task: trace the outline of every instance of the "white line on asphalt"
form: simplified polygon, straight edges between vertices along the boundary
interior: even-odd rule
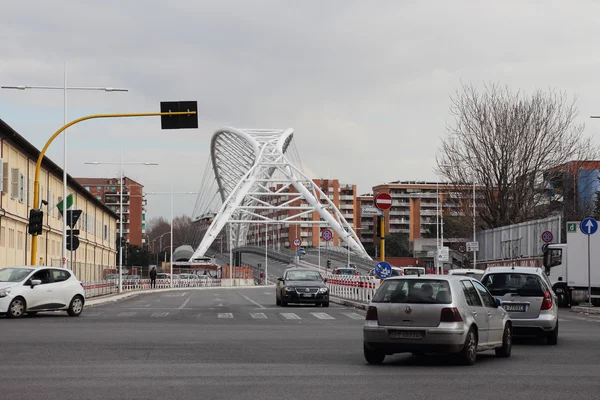
[[[352,312],[344,312],[341,314],[343,314],[353,319],[360,320],[364,319],[365,317],[360,315],[360,314]]]
[[[284,318],[289,319],[302,319],[299,316],[294,313],[280,313]]]
[[[218,313],[218,318],[234,318],[232,313]]]
[[[264,294],[270,295],[273,293],[269,292],[264,292]]]
[[[178,307],[178,309],[182,309],[187,305],[191,298],[188,297],[181,306]]]
[[[314,316],[319,319],[335,319],[335,318],[331,316],[326,313],[310,313]]]
[[[248,301],[254,304],[259,307],[259,308],[264,309],[265,307],[259,303],[240,293],[237,294],[239,294],[243,297]]]
[[[135,315],[137,313],[135,312],[122,312],[118,314],[117,313],[117,317],[131,317]]]
[[[559,322],[569,322],[572,320],[567,319],[559,318]]]
[[[89,316],[98,316],[104,313],[101,312],[99,313],[85,313],[82,315]]]
[[[154,313],[153,312],[152,317],[164,317],[168,316],[169,312],[161,312],[159,313]]]
[[[185,297],[187,294],[187,292],[184,292],[181,296],[181,297]]]
[[[253,319],[267,319],[267,316],[263,313],[252,313],[250,314]]]

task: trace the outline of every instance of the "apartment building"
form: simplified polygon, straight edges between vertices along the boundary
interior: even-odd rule
[[[36,162],[40,151],[1,119],[0,120],[0,267],[15,265],[29,265],[31,254],[31,237],[27,230],[29,211],[33,206],[33,186]],[[83,187],[68,174],[67,185],[67,192],[73,195],[73,208],[83,211],[75,227],[80,230],[80,246],[75,252],[67,252],[67,265],[80,265],[76,272],[79,278],[101,279],[101,270],[95,267],[114,267],[116,250],[115,240],[117,215]],[[40,172],[40,199],[48,203],[42,205],[44,216],[43,233],[38,236],[37,265],[61,266],[62,244],[62,217],[56,206],[62,200],[63,186],[63,170],[49,158],[44,157]],[[93,271],[98,272],[98,276],[94,276]]]
[[[357,220],[359,223],[355,230],[357,230],[357,234],[363,245],[374,245],[374,235],[376,227],[375,221],[376,216],[368,214],[363,214],[362,210],[365,209],[374,208],[373,198],[372,194],[364,194],[356,197],[356,202],[358,206],[356,210]]]
[[[146,242],[144,237],[146,230],[145,220],[146,216],[146,207],[147,201],[143,192],[143,185],[127,177],[123,177],[123,234],[128,244],[140,247]],[[113,211],[118,214],[120,213],[120,186],[119,178],[76,178],[76,180],[90,192],[95,198],[103,203]],[[119,234],[120,222],[117,225],[117,234]]]

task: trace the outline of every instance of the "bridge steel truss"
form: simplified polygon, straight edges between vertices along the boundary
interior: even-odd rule
[[[229,222],[229,244],[234,248],[246,245],[250,224],[316,224],[328,226],[344,241],[355,254],[370,258],[351,226],[327,195],[307,176],[287,158],[285,154],[293,137],[293,129],[238,129],[231,127],[223,127],[213,134],[211,142],[211,160],[222,202],[220,209],[210,225],[190,261],[203,257],[221,231]],[[302,216],[311,215],[316,211],[320,217],[319,221],[301,220]],[[278,197],[286,200],[280,204],[274,204]],[[270,215],[280,215],[275,219]],[[289,192],[292,187],[296,192]],[[319,199],[326,200],[323,204]],[[291,216],[290,210],[295,211]]]

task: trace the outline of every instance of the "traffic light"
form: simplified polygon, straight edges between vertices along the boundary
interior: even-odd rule
[[[30,235],[40,235],[43,231],[43,211],[39,209],[31,209],[30,211],[28,231]]]
[[[78,236],[81,230],[77,229],[71,229],[66,232],[67,236],[66,246],[67,250],[71,251],[75,251],[79,247],[80,243]]]
[[[378,216],[377,218],[376,235],[378,237],[382,237],[381,229],[382,227],[383,218],[382,216]]]
[[[327,268],[330,268],[331,266],[331,261],[329,260],[327,260]]]

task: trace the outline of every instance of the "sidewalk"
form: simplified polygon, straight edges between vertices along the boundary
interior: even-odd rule
[[[571,312],[580,313],[591,314],[596,315],[600,315],[600,307],[579,306],[572,306],[571,308]]]
[[[263,285],[259,286],[226,286],[204,287],[190,287],[172,288],[150,289],[130,291],[119,294],[113,294],[88,298],[85,303],[85,307],[92,307],[98,305],[130,298],[136,295],[168,292],[175,291],[196,291],[200,290],[233,289],[263,288],[273,288],[274,285]]]

